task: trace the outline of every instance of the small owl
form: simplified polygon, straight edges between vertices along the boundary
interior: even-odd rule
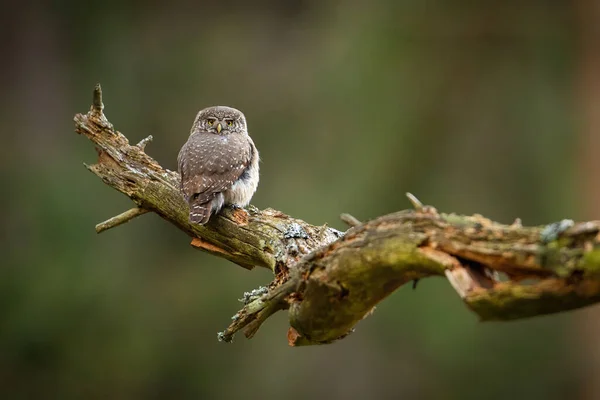
[[[178,169],[181,176],[181,190],[190,207],[189,221],[193,223],[206,224],[212,215],[218,213],[224,205],[243,207],[248,205],[257,188],[259,180],[259,154],[247,131],[245,115],[239,110],[224,106],[214,106],[202,110],[197,114],[188,139],[181,149],[178,156]]]

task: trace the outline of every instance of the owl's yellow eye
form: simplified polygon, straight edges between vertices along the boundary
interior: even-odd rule
[[[233,125],[233,121],[229,120],[228,122],[227,120],[227,126],[231,127]]]
[[[214,120],[208,120],[207,123],[209,126],[212,126],[214,122],[212,121]]]

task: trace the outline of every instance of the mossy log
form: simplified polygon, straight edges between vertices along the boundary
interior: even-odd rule
[[[445,276],[467,306],[483,320],[510,320],[571,310],[600,301],[600,221],[576,223],[566,220],[539,227],[523,227],[518,220],[510,226],[496,223],[479,215],[467,216],[440,213],[432,207],[422,205],[411,196],[414,208],[360,223],[348,215],[344,219],[354,226],[344,233],[326,226],[315,226],[272,209],[226,209],[204,226],[191,224],[188,220],[188,207],[179,190],[179,174],[163,168],[144,151],[151,137],[131,146],[126,137],[114,129],[103,113],[102,92],[98,84],[94,91],[92,107],[88,113],[75,115],[76,132],[87,137],[95,144],[99,155],[97,163],[85,166],[109,185],[127,196],[135,203],[135,207],[98,225],[98,233],[148,212],[154,212],[190,236],[194,247],[231,261],[245,268],[264,267],[274,271],[274,280],[264,289],[246,293],[244,307],[235,315],[231,324],[218,338],[229,342],[237,331],[243,330],[247,337],[253,336],[262,322],[278,310],[288,309],[290,324],[288,338],[290,345],[323,344],[342,338],[381,301],[403,284],[431,276]]]

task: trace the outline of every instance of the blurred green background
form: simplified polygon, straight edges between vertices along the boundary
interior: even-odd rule
[[[416,291],[404,286],[378,307],[374,315],[359,324],[355,333],[333,345],[309,348],[289,348],[286,343],[287,315],[280,313],[268,321],[250,342],[240,336],[230,345],[217,342],[217,333],[228,325],[243,292],[271,281],[268,270],[248,271],[190,248],[188,237],[155,215],[147,215],[98,236],[93,225],[131,207],[131,202],[88,172],[81,163],[96,160],[91,142],[74,134],[73,114],[88,111],[95,82],[102,82],[107,118],[134,143],[152,133],[154,140],[145,149],[165,167],[175,170],[177,152],[186,139],[197,110],[210,105],[229,105],[243,110],[262,158],[261,183],[252,203],[259,208],[272,207],[310,222],[345,229],[338,216],[346,211],[363,220],[409,207],[406,190],[443,211],[478,213],[507,224],[519,216],[529,226],[566,218],[599,219],[600,79],[599,1],[472,2],[444,0],[308,0],[121,2],[7,0],[0,7],[1,58],[0,69],[0,105],[3,263],[0,272],[0,397],[4,399],[195,399],[199,398],[374,399],[600,399],[600,315],[598,308],[510,323],[479,323],[443,278],[423,280]]]

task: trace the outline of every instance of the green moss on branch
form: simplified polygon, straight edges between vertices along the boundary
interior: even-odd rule
[[[390,214],[362,224],[354,218],[346,218],[354,227],[344,234],[325,226],[314,226],[274,210],[225,210],[205,226],[189,224],[188,208],[179,191],[179,174],[164,169],[144,151],[147,140],[133,146],[104,116],[101,88],[96,86],[91,112],[75,115],[76,131],[93,142],[99,152],[98,163],[86,167],[105,183],[129,197],[136,205],[135,211],[117,217],[110,223],[123,222],[145,210],[154,212],[190,236],[194,246],[247,268],[258,266],[269,268],[276,275],[267,292],[240,311],[232,324],[222,336],[229,341],[237,331],[244,330],[251,337],[267,317],[277,310],[289,308],[291,329],[288,338],[292,345],[327,343],[343,337],[382,300],[406,282],[431,276],[446,276],[466,304],[483,320],[509,320],[564,311],[592,304],[600,300],[600,223],[594,221],[577,224],[567,220],[543,227],[522,227],[519,221],[511,225],[498,224],[479,215],[467,216],[440,213],[409,195],[416,210]],[[506,279],[497,279],[498,274],[504,274]]]

